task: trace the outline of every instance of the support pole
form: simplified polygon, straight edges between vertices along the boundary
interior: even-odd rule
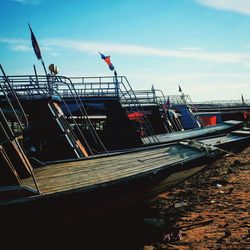
[[[49,94],[52,95],[53,94],[53,90],[51,85],[50,82],[48,74],[43,60],[41,57],[41,61],[45,74],[47,79],[48,89]]]
[[[116,70],[114,70],[115,84],[115,92],[117,97],[119,98],[119,88],[120,88],[117,76],[117,74]]]

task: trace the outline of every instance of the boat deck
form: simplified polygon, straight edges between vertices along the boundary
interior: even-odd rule
[[[167,143],[179,141],[189,139],[195,138],[206,137],[220,133],[221,134],[230,132],[230,131],[235,129],[240,126],[241,126],[242,122],[238,121],[228,121],[215,126],[211,126],[207,127],[193,129],[177,132],[161,134],[156,135],[156,136],[160,143]],[[152,140],[151,136],[147,137],[144,137],[143,139],[145,143],[150,143]]]
[[[45,194],[49,194],[58,192],[87,187],[94,185],[116,180],[137,175],[143,173],[156,170],[162,167],[171,167],[171,164],[176,164],[176,162],[184,162],[191,159],[195,159],[206,154],[204,151],[180,144],[177,144],[169,146],[153,147],[149,149],[145,149],[134,152],[104,157],[95,158],[84,160],[71,161],[48,165],[40,168],[34,169],[34,172],[40,191]],[[22,180],[23,184],[30,187],[35,187],[32,178],[30,177]]]
[[[218,146],[229,143],[238,142],[244,143],[245,142],[250,142],[250,131],[245,130],[237,130],[232,132],[226,136],[223,136],[212,138],[201,140],[200,141],[205,144],[208,145]]]

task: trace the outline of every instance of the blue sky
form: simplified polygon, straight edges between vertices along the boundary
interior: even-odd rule
[[[35,64],[39,73],[43,73],[41,64],[36,58],[31,45],[28,23],[30,23],[40,46],[45,64],[55,63],[59,68],[60,74],[71,76],[107,76],[113,74],[100,58],[98,51],[106,55],[111,55],[111,60],[119,75],[125,75],[134,89],[150,89],[153,83],[156,89],[162,89],[166,95],[178,94],[178,86],[195,101],[240,99],[242,93],[245,99],[250,99],[250,0],[104,0],[17,0],[1,0],[0,31],[0,62],[8,75],[33,73],[33,64]]]

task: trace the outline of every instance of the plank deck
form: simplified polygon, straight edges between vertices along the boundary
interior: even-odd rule
[[[99,184],[135,175],[175,163],[198,157],[207,154],[196,149],[182,145],[176,145],[148,149],[130,153],[86,160],[53,164],[43,167],[34,169],[34,173],[41,192],[49,194],[57,192],[67,191],[68,190],[90,186],[95,184]],[[32,178],[30,177],[22,180],[23,184],[34,188],[34,184]]]
[[[157,138],[159,142],[170,142],[168,143],[173,142],[180,141],[193,138],[203,137],[218,133],[223,133],[223,131],[226,131],[232,129],[233,131],[233,128],[238,126],[243,123],[239,121],[228,121],[215,126],[211,126],[207,127],[193,129],[177,132],[155,135]],[[143,137],[144,144],[149,144],[153,139],[152,135],[148,137]]]
[[[250,131],[238,130],[232,132],[226,136],[222,136],[209,139],[199,140],[203,143],[207,145],[218,145],[235,142],[239,141],[240,142],[249,141],[250,139]]]

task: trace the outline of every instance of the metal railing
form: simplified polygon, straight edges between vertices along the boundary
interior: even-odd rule
[[[92,124],[89,118],[84,105],[81,100],[79,93],[79,89],[76,89],[74,85],[70,79],[66,77],[62,76],[58,76],[50,75],[47,76],[43,75],[19,75],[15,76],[9,76],[9,80],[12,87],[19,97],[29,99],[44,98],[54,96],[59,98],[66,108],[69,118],[73,121],[74,125],[77,129],[79,135],[84,142],[88,148],[91,154],[93,155],[93,152],[88,143],[86,139],[74,118],[69,108],[64,99],[65,97],[69,96],[73,98],[75,103],[78,107],[81,114],[81,119],[87,124],[92,137],[95,143],[100,145],[106,153],[109,153],[99,137]]]
[[[119,100],[127,113],[132,112],[144,112],[143,108],[131,86],[129,82],[125,76],[87,77],[72,77],[68,78],[60,76],[62,78],[70,80],[75,89],[78,96],[84,98],[92,97],[105,98],[114,98]],[[136,121],[144,128],[144,134],[147,136],[152,136],[151,139],[153,143],[159,140],[154,136],[154,132],[152,127],[146,115],[143,119],[142,117],[143,123],[140,118]],[[63,98],[72,97],[72,94],[58,81],[57,89]]]
[[[18,136],[22,135],[24,130],[28,127],[29,124],[27,116],[24,110],[16,93],[12,87],[9,77],[5,73],[5,72],[0,64],[0,69],[2,73],[2,76],[0,76],[0,95],[2,103],[4,103],[3,107],[0,107],[1,119],[1,123],[0,129],[3,136],[2,141],[1,139],[0,144],[2,147],[1,153],[5,153],[4,148],[4,143],[9,143],[13,145],[16,149],[20,158],[21,158],[23,162],[29,171],[31,175],[36,188],[38,193],[40,193],[39,187],[34,174],[33,169],[27,157],[26,156],[22,147],[17,140]],[[18,180],[19,184],[22,185],[22,181],[18,175],[16,171],[12,161],[13,155],[9,155],[5,154],[5,158],[7,161],[10,168]],[[13,129],[3,109],[7,109],[5,108],[9,109],[12,115],[12,122],[16,122],[19,125],[20,131],[16,132]],[[20,113],[22,118],[19,119]],[[18,109],[19,115],[16,113]]]

